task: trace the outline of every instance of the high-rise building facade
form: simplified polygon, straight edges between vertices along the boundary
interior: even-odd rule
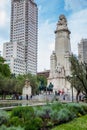
[[[80,62],[84,62],[87,63],[87,39],[82,39],[78,45],[78,57]]]
[[[38,9],[36,3],[35,4],[34,0],[11,0],[11,18],[10,35],[10,41],[9,46],[12,43],[17,43],[23,46],[24,46],[25,53],[24,54],[24,59],[21,59],[24,61],[25,59],[25,72],[28,73],[36,74],[37,70],[37,46],[38,38],[37,40],[38,30]],[[20,57],[16,57],[16,58],[21,60]]]
[[[13,42],[6,42],[5,44],[4,42],[3,49],[4,47],[3,53],[4,57],[6,60],[6,62],[9,66],[11,70],[11,73],[18,75],[19,74],[25,74],[25,66],[26,68],[25,59],[25,46],[21,43],[15,42],[11,43]]]

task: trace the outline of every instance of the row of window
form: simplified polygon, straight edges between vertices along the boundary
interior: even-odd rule
[[[14,73],[20,74],[24,74],[25,72],[25,70],[19,70],[21,71],[17,70],[14,69],[14,71],[13,69]]]
[[[24,68],[25,67],[24,64],[18,64],[14,63],[14,68],[18,69],[16,68],[20,69],[18,68]]]

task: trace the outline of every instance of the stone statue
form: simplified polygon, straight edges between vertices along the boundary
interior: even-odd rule
[[[69,29],[68,31],[67,20],[66,18],[63,14],[59,16],[59,20],[57,24],[57,29],[56,27],[55,33],[57,33],[57,31],[61,31],[62,29],[62,31],[66,30],[70,33]],[[58,35],[60,35],[59,33]]]
[[[56,67],[56,72],[61,73],[62,72],[62,68],[60,64],[59,63]]]
[[[31,89],[30,82],[27,78],[25,81],[25,84],[23,88],[23,95],[24,99],[28,99],[27,100],[32,96]]]
[[[59,17],[58,26],[67,26],[67,20],[65,16],[64,15],[60,15]]]
[[[62,77],[60,76],[64,77],[65,75],[65,69],[63,65],[62,67],[59,63],[56,67],[55,73],[56,71],[57,76]]]

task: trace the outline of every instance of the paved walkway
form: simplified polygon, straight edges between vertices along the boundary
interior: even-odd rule
[[[19,106],[23,106],[21,107],[26,106],[42,106],[47,104],[45,103],[37,103],[29,104],[30,103],[26,104],[18,105]],[[1,107],[0,110],[10,110],[18,106],[10,106],[8,107]]]
[[[42,94],[34,96],[33,95],[32,99],[28,100],[0,100],[0,107],[1,105],[0,109],[7,110],[11,109],[18,106],[32,106],[45,105],[48,101],[49,103],[55,100],[62,102],[71,102],[71,99],[70,101],[69,97],[66,96],[64,101],[63,99],[63,95],[59,96],[58,95],[56,96],[53,94],[48,95],[50,94],[45,95],[47,94]]]

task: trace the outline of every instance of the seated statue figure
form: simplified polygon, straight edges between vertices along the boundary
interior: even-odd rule
[[[58,26],[67,26],[67,20],[65,16],[64,15],[60,15],[59,17]]]

